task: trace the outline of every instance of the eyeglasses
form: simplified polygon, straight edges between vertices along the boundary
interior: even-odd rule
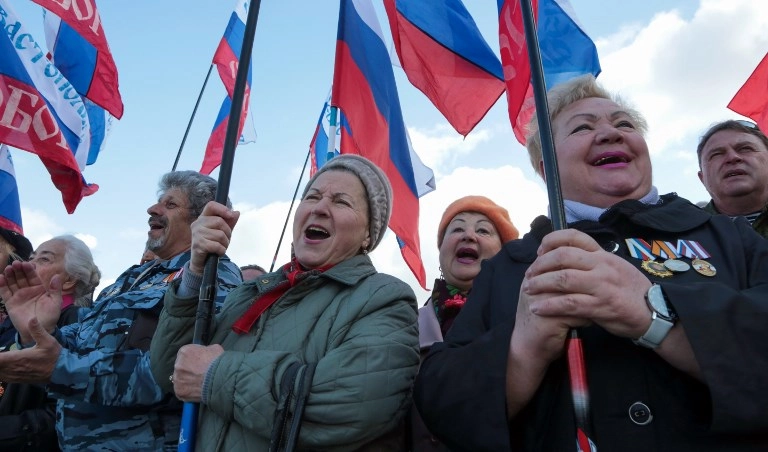
[[[737,123],[738,124],[744,126],[744,127],[759,131],[760,129],[757,124],[751,121],[747,120],[738,119],[733,121]]]

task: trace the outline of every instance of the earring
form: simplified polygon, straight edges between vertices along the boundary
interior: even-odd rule
[[[365,248],[364,247],[362,251],[364,255],[368,255],[368,250]]]
[[[441,267],[438,267],[438,268],[440,275],[440,279],[444,279],[444,277],[443,272]]]

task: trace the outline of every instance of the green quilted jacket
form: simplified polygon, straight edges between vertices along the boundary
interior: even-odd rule
[[[288,418],[296,405],[291,389],[296,393],[302,384],[307,383],[309,394],[302,419],[298,449],[325,450],[355,450],[399,426],[410,405],[410,392],[419,364],[416,296],[408,285],[396,278],[377,272],[367,256],[359,255],[338,264],[324,273],[312,274],[282,295],[259,319],[247,335],[236,334],[231,327],[258,295],[270,290],[286,278],[281,271],[270,273],[243,284],[230,293],[212,327],[211,342],[221,344],[225,351],[209,369],[199,416],[196,451],[267,451],[279,406],[287,406]],[[175,295],[178,282],[167,291],[164,308],[151,347],[151,366],[156,380],[167,390],[172,390],[168,377],[172,372],[177,351],[182,345],[191,343],[197,302],[196,298],[181,299]],[[314,367],[314,376],[304,370]],[[311,381],[301,381],[308,374]],[[281,405],[288,397],[289,403]]]

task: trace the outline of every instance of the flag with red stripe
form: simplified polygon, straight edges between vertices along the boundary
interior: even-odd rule
[[[331,104],[342,109],[350,128],[341,128],[341,153],[352,153],[364,156],[376,164],[387,174],[393,189],[393,212],[389,227],[405,245],[401,248],[405,261],[421,285],[426,289],[426,276],[421,258],[418,228],[419,208],[418,193],[401,110],[390,59],[376,15],[370,0],[342,0],[339,17],[332,99]]]
[[[501,64],[498,58],[481,35],[477,26],[461,0],[383,0],[388,17],[395,46],[401,65],[411,83],[426,95],[459,133],[466,136],[494,105],[505,89]]]
[[[122,117],[124,108],[119,88],[117,68],[110,50],[97,8],[94,0],[63,1],[59,0],[32,0],[54,15],[56,24],[51,26],[58,28],[57,44],[51,49],[52,59],[63,74],[75,87],[79,93],[105,109],[118,119]],[[57,23],[60,17],[61,23]]]

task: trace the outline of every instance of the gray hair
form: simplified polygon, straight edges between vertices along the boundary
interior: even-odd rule
[[[619,106],[629,115],[640,134],[644,137],[647,131],[647,123],[644,117],[626,101],[619,96],[610,92],[597,83],[593,75],[587,74],[562,83],[549,90],[547,94],[550,122],[554,120],[566,107],[578,101],[588,98],[603,98],[614,102]],[[534,114],[526,130],[526,145],[531,163],[536,173],[543,177],[542,171],[539,164],[542,158],[542,147],[537,116]]]
[[[89,248],[83,241],[72,235],[61,235],[50,239],[64,243],[66,249],[64,255],[64,270],[68,275],[76,280],[74,291],[75,305],[89,308],[92,304],[94,291],[100,282],[101,272],[94,262],[92,254]]]
[[[180,189],[187,197],[189,202],[190,220],[193,220],[199,217],[203,209],[208,202],[215,200],[215,196],[217,187],[217,181],[211,177],[200,173],[196,171],[186,170],[188,171],[173,171],[163,175],[159,184],[158,194],[162,194],[174,188]],[[231,201],[227,198],[227,207],[232,207]]]

